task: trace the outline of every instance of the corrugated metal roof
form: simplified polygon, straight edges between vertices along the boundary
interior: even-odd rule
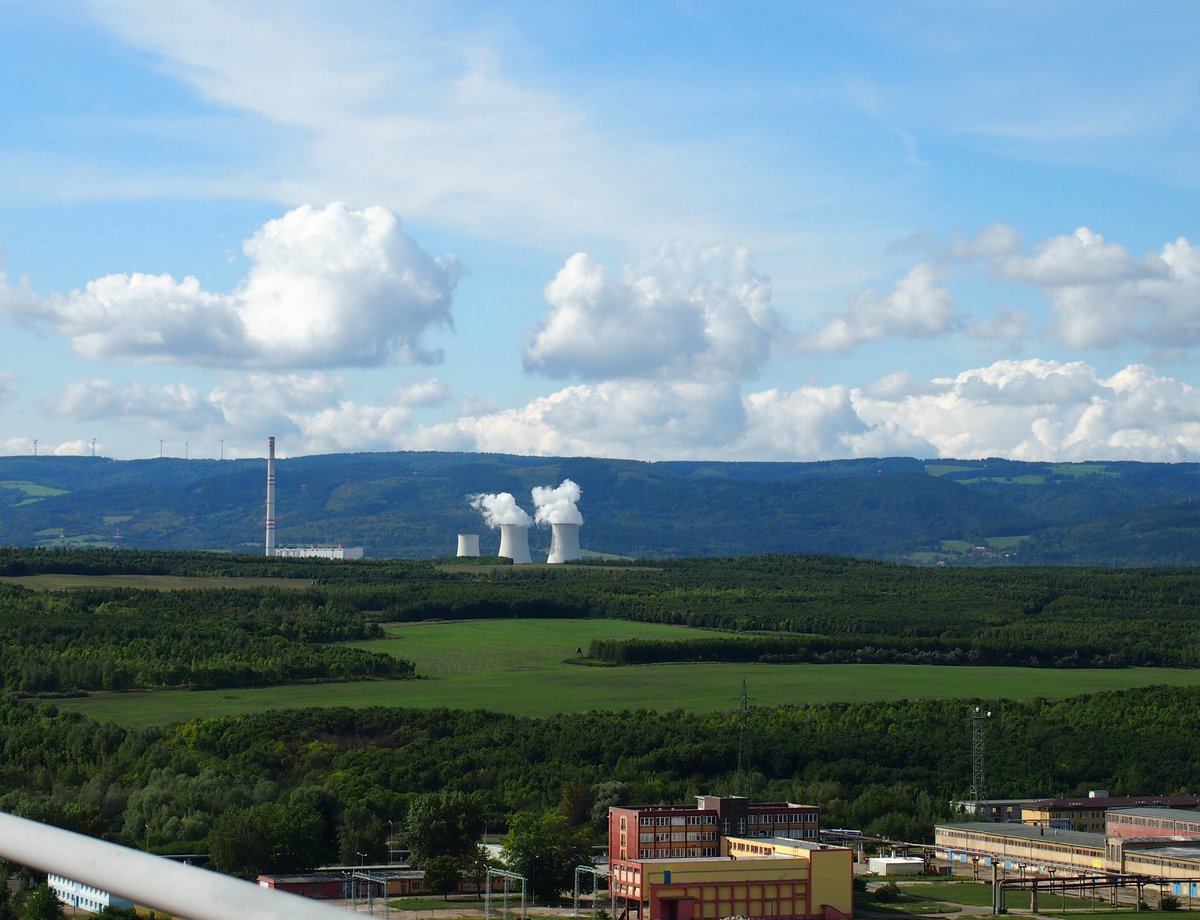
[[[966,822],[951,824],[937,825],[935,830],[966,830],[976,833],[1025,840],[1043,839],[1047,842],[1053,842],[1104,849],[1106,836],[1102,833],[1063,830],[1058,828],[1036,827],[1018,824],[990,822]]]

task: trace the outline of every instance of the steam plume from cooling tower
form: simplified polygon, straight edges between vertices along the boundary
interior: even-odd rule
[[[535,507],[535,521],[540,524],[566,524],[583,525],[583,518],[577,506],[581,496],[581,488],[570,479],[564,479],[557,488],[539,486],[532,488],[532,497]]]
[[[528,528],[533,522],[529,514],[519,507],[511,493],[502,492],[500,493],[482,493],[471,496],[468,501],[472,507],[480,511],[487,526],[493,529],[505,525],[515,525]]]

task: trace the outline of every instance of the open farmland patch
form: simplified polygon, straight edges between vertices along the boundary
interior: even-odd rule
[[[387,652],[414,662],[419,680],[367,681],[205,691],[160,691],[144,693],[103,693],[59,702],[60,707],[129,726],[143,726],[211,716],[228,715],[292,707],[375,706],[480,709],[534,717],[599,710],[713,711],[734,709],[744,677],[756,706],[914,699],[1060,699],[1101,691],[1153,685],[1200,686],[1200,670],[1131,668],[1105,670],[904,665],[797,665],[718,663],[661,664],[630,667],[582,667],[566,661],[593,638],[662,637],[720,634],[679,627],[608,620],[495,620],[389,626],[386,639],[352,643],[352,647]]]

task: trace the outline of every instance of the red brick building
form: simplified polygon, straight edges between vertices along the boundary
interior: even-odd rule
[[[819,835],[819,810],[818,806],[789,803],[755,803],[744,797],[696,796],[696,805],[610,807],[608,829],[610,866],[621,860],[636,861],[644,859],[722,856],[721,843],[725,837],[771,837],[816,841]]]

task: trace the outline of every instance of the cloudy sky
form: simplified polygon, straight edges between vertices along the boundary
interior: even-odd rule
[[[730,2],[302,2],[0,1],[0,454],[95,452],[116,458],[260,456],[271,433],[285,455],[358,450],[439,449],[620,457],[801,460],[886,455],[1036,459],[1200,460],[1200,9],[1190,2]]]

